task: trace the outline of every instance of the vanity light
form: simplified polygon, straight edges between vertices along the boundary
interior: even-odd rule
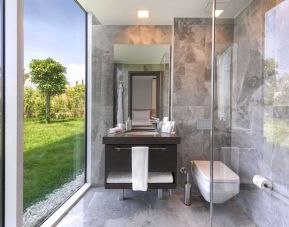
[[[224,11],[225,10],[215,10],[215,17],[219,17]]]
[[[137,12],[138,18],[149,18],[149,10],[138,10]]]

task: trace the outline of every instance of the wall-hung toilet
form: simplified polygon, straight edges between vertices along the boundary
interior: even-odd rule
[[[214,161],[213,174],[213,203],[222,203],[228,200],[234,196],[239,193],[240,183],[239,176],[235,173],[221,161]],[[195,181],[202,195],[206,201],[210,202],[210,161],[203,161],[195,160],[191,161],[192,169],[192,174]]]

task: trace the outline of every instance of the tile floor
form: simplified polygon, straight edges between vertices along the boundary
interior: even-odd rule
[[[130,190],[125,191],[126,200],[122,201],[118,199],[119,190],[105,190],[102,188],[91,188],[85,195],[63,219],[58,225],[60,227],[98,227],[102,226],[107,227],[192,227],[205,227],[209,226],[209,204],[198,196],[192,197],[192,206],[185,206],[182,201],[182,193],[174,191],[171,196],[166,192],[163,200],[157,200],[157,190],[145,192],[134,192]],[[214,226],[219,227],[252,227],[257,225],[236,205],[233,199],[224,204],[214,206]]]

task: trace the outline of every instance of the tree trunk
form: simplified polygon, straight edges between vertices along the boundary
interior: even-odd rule
[[[50,122],[50,96],[48,92],[47,92],[45,96],[46,96],[46,123],[49,124]]]

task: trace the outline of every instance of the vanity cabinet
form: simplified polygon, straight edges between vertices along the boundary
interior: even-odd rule
[[[132,166],[131,161],[131,148],[135,146],[145,146],[149,147],[149,173],[171,173],[173,180],[169,183],[148,183],[148,189],[175,189],[177,182],[177,146],[180,142],[180,138],[178,136],[161,133],[154,136],[129,136],[125,133],[122,133],[114,135],[110,135],[103,138],[103,142],[105,145],[105,189],[131,189],[133,184],[125,182],[108,183],[107,180],[110,173],[131,173]]]

